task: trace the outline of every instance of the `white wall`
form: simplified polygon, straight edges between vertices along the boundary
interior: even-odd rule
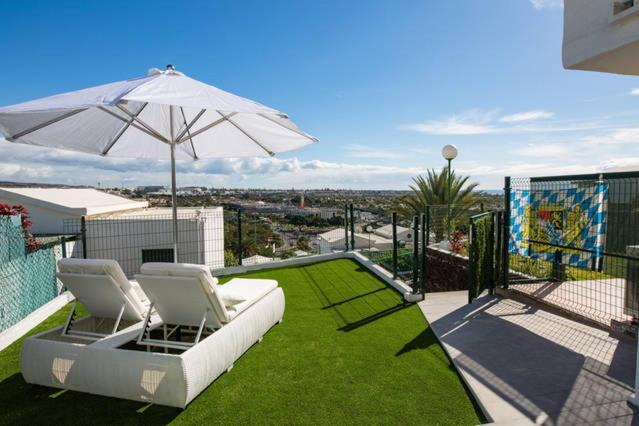
[[[163,214],[156,216],[120,216],[104,220],[87,220],[87,258],[116,259],[127,276],[131,277],[138,272],[143,262],[142,249],[173,249],[173,228],[171,216]],[[213,268],[220,268],[224,266],[224,226],[222,208],[217,209],[208,209],[198,216],[195,212],[191,214],[180,213],[178,221],[178,254],[180,263],[204,264]]]
[[[56,211],[27,203],[21,202],[6,196],[2,196],[0,199],[0,203],[4,203],[12,205],[19,204],[23,205],[27,210],[33,224],[30,231],[34,234],[54,234],[58,235],[64,233],[63,225],[64,219],[69,219],[80,218],[68,214],[64,214]]]
[[[612,2],[608,0],[565,0],[564,17],[563,63],[565,68],[571,69],[588,70],[626,74],[639,75],[639,6],[636,13],[617,19],[612,19]]]

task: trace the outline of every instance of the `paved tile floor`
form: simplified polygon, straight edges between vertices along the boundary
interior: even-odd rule
[[[627,396],[633,392],[635,368],[636,342],[625,337],[617,338],[608,333],[553,314],[536,307],[508,299],[485,296],[468,305],[466,292],[429,293],[420,306],[429,323],[489,418],[496,423],[509,424],[639,424],[639,416],[626,403]]]

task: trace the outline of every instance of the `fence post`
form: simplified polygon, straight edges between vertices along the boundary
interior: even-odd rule
[[[476,240],[475,229],[475,224],[473,219],[471,217],[470,221],[469,238],[469,265],[468,269],[469,273],[468,286],[468,304],[471,304],[474,299],[474,294],[476,286],[475,261]]]
[[[483,213],[484,211],[484,204],[482,201],[480,204],[480,212]]]
[[[348,228],[349,230],[348,210],[348,204],[345,204],[344,213],[345,236],[345,251],[347,252],[349,249],[349,233]]]
[[[510,176],[505,176],[504,195],[504,205],[503,224],[502,228],[503,232],[502,251],[502,260],[503,264],[502,279],[502,288],[507,289],[509,285],[509,251],[510,229],[510,219],[511,211],[510,206],[511,184],[511,180]]]
[[[241,209],[238,208],[237,213],[238,224],[237,227],[238,231],[237,240],[237,254],[238,262],[239,266],[242,266],[242,218]]]
[[[565,281],[565,265],[563,265],[563,251],[558,249],[554,251],[553,257],[552,270],[551,274],[553,280],[560,281]]]
[[[418,281],[419,279],[419,252],[418,254],[419,246],[419,219],[416,214],[413,218],[413,264],[412,281],[413,293],[417,294],[419,287]]]
[[[503,253],[502,247],[503,241],[502,237],[503,231],[503,211],[498,211],[496,215],[496,221],[497,227],[496,236],[495,263],[494,261],[495,267],[493,279],[493,288],[492,286],[493,293],[498,282],[501,278],[502,270],[503,272],[502,251]]]
[[[355,243],[354,220],[354,216],[353,205],[351,202],[350,207],[350,222],[351,242],[351,250],[355,251]]]
[[[62,258],[66,258],[66,237],[62,236],[60,239],[61,249],[61,256]]]
[[[426,240],[426,229],[428,221],[427,220],[427,213],[423,213],[421,216],[421,242],[422,246],[421,265],[421,270],[420,289],[423,296],[425,294],[426,282],[426,259],[427,261],[426,252],[426,247],[427,249]],[[427,206],[426,212],[428,208]]]
[[[492,211],[490,218],[491,222],[490,225],[488,238],[487,245],[487,250],[490,261],[489,265],[490,265],[491,270],[486,273],[491,272],[488,276],[490,280],[489,294],[494,295],[495,284],[494,280],[495,260],[495,223],[496,213]]]
[[[85,260],[87,257],[87,248],[86,227],[86,220],[85,216],[82,216],[81,219],[81,229],[80,227],[82,245],[83,257]]]
[[[392,261],[392,266],[393,278],[396,279],[398,275],[397,274],[397,260],[398,262],[397,253],[398,248],[397,245],[397,213],[392,211],[391,221],[392,219],[392,240],[393,244]]]

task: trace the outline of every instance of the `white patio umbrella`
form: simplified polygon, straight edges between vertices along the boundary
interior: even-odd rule
[[[253,101],[232,94],[190,78],[168,65],[165,72],[153,67],[146,76],[48,97],[0,108],[0,130],[9,142],[35,145],[114,157],[171,159],[174,256],[177,262],[178,246],[175,160],[187,159],[268,156],[299,148],[319,140],[302,131],[283,113]]]

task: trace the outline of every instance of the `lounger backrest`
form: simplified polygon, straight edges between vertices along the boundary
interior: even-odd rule
[[[122,318],[126,320],[140,321],[144,318],[145,306],[139,298],[116,261],[112,260],[92,259],[69,259],[61,259],[58,263],[58,277],[65,286],[88,311],[93,316],[103,318],[117,318],[123,304],[125,308]]]
[[[209,268],[203,265],[160,263],[147,263],[142,265],[140,274],[135,277],[149,298],[153,302],[157,312],[166,324],[199,325],[204,312],[208,311],[207,318],[207,325],[218,328],[228,321],[230,317],[217,291],[217,279],[211,276]]]

